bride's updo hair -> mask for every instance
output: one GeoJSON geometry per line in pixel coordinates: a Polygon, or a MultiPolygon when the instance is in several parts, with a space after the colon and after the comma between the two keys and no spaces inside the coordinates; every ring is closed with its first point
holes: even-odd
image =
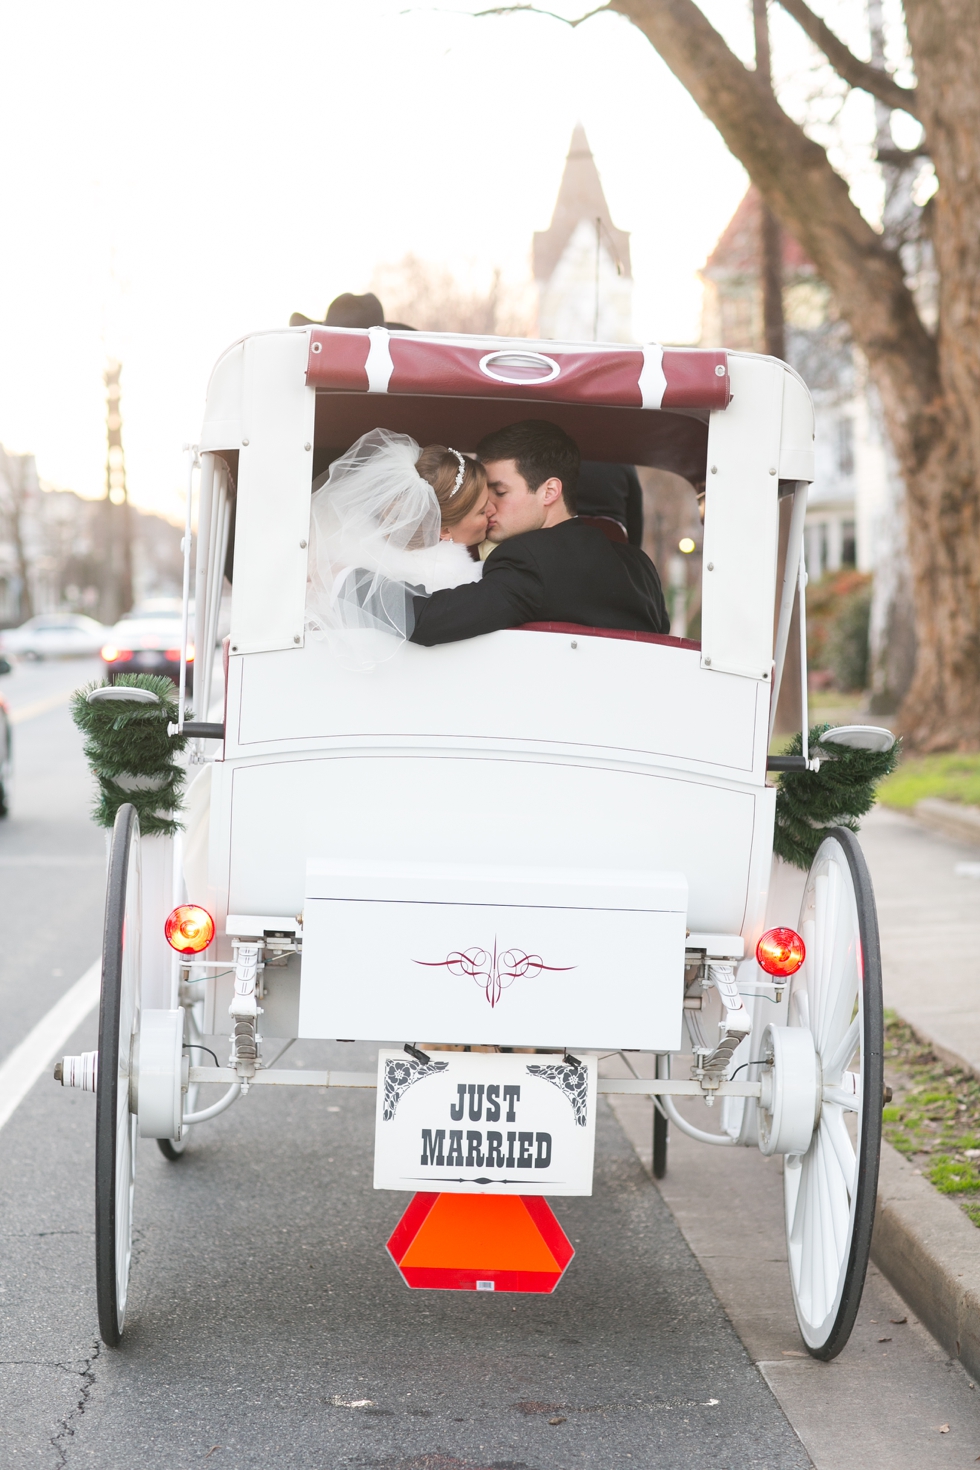
{"type": "Polygon", "coordinates": [[[484,465],[478,461],[467,458],[462,483],[454,495],[453,493],[460,467],[457,455],[442,445],[430,445],[423,448],[416,464],[417,473],[432,486],[439,503],[443,528],[450,528],[465,518],[478,502],[486,489],[487,479],[484,465]]]}

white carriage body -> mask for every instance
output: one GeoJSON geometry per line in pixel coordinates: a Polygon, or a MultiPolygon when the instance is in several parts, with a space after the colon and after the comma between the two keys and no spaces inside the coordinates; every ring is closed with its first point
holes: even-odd
{"type": "MultiPolygon", "coordinates": [[[[598,1093],[654,1096],[653,1174],[666,1170],[667,1123],[712,1146],[753,1145],[784,1156],[787,1251],[796,1313],[807,1349],[826,1360],[841,1350],[852,1328],[871,1251],[884,1084],[880,954],[871,879],[851,831],[825,831],[797,907],[772,879],[775,796],[767,753],[795,598],[804,586],[801,551],[807,485],[813,474],[813,414],[805,385],[775,359],[681,349],[525,342],[313,327],[251,336],[223,356],[211,381],[204,428],[195,596],[196,702],[183,841],[141,837],[133,805],[119,807],[110,850],[98,1052],[63,1059],[55,1073],[65,1084],[96,1092],[96,1292],[104,1341],[119,1343],[128,1292],[136,1137],[153,1138],[176,1160],[191,1128],[216,1117],[254,1086],[378,1087],[375,1187],[522,1194],[588,1194],[598,1093]],[[586,460],[658,466],[705,487],[701,640],[540,623],[430,649],[405,643],[372,667],[353,671],[303,632],[313,479],[366,430],[379,426],[473,450],[484,433],[526,417],[547,417],[573,434],[586,460]],[[260,1049],[269,1038],[395,1041],[372,1073],[279,1069],[260,1049]],[[163,923],[173,901],[207,907],[218,929],[206,954],[165,957],[163,923]],[[770,922],[799,924],[789,991],[756,964],[756,940],[770,922]],[[207,721],[224,573],[234,578],[222,722],[207,721]],[[500,1090],[524,1111],[522,1130],[476,1132],[448,1127],[461,1119],[500,1123],[500,1090]],[[720,1130],[698,1129],[674,1099],[721,1099],[720,1130]],[[600,1076],[596,1052],[621,1051],[630,1077],[600,1076]],[[690,1077],[671,1076],[671,1053],[691,1051],[690,1077]],[[231,1034],[228,1067],[205,1041],[231,1034]],[[639,1076],[626,1050],[656,1053],[639,1076]],[[197,1095],[212,1083],[228,1090],[203,1107],[197,1095]],[[546,1058],[499,1054],[506,1049],[557,1052],[546,1058]],[[495,1055],[459,1057],[479,1045],[495,1055]]],[[[808,769],[804,659],[801,754],[781,769],[808,769]]],[[[889,732],[864,730],[860,741],[883,750],[889,732]]]]}
{"type": "MultiPolygon", "coordinates": [[[[246,338],[221,359],[212,380],[201,448],[204,459],[197,580],[197,648],[212,648],[235,479],[233,591],[223,744],[190,805],[207,806],[207,843],[189,833],[188,898],[215,913],[221,958],[235,937],[301,934],[303,956],[270,979],[265,1032],[282,1036],[669,1051],[680,1049],[685,949],[736,958],[752,954],[764,922],[770,877],[775,790],[765,782],[774,664],[778,502],[789,481],[801,504],[812,472],[813,422],[808,393],[796,375],[776,360],[731,354],[629,349],[300,328],[246,338]],[[660,464],[706,480],[702,644],[667,637],[603,636],[573,629],[515,629],[430,649],[408,644],[370,670],[349,670],[303,631],[310,496],[317,451],[337,452],[378,424],[471,448],[490,427],[528,416],[553,418],[574,434],[586,458],[660,464]],[[561,399],[561,373],[574,378],[583,358],[608,370],[633,353],[641,401],[561,399]],[[468,357],[510,363],[545,361],[554,367],[543,402],[525,380],[481,395],[466,379],[468,357]],[[455,362],[458,377],[434,392],[390,391],[392,359],[422,378],[455,362]],[[704,377],[716,375],[701,396],[716,406],[669,406],[672,374],[704,377]]],[[[206,1030],[226,1030],[230,982],[212,985],[206,1030]]]]}

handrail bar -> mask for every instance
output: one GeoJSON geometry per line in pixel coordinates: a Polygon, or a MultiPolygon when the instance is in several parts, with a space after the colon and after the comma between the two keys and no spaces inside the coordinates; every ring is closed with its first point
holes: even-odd
{"type": "MultiPolygon", "coordinates": [[[[265,1070],[259,1068],[249,1080],[249,1085],[364,1088],[372,1089],[377,1087],[377,1073],[275,1069],[265,1070]]],[[[704,1096],[704,1091],[698,1081],[677,1079],[609,1078],[600,1077],[597,1082],[597,1092],[605,1094],[625,1094],[647,1096],[664,1095],[698,1097],[704,1096]]],[[[212,1083],[226,1085],[241,1080],[233,1067],[191,1066],[189,1070],[189,1084],[212,1083]]],[[[760,1097],[761,1084],[757,1081],[739,1079],[735,1081],[724,1081],[711,1090],[713,1096],[760,1097]]]]}

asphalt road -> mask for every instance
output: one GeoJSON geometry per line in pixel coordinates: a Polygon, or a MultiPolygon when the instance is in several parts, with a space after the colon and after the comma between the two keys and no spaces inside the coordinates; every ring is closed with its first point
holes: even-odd
{"type": "MultiPolygon", "coordinates": [[[[748,1356],[673,1219],[608,1108],[599,1119],[595,1196],[558,1202],[556,1210],[578,1253],[552,1297],[409,1292],[383,1248],[409,1197],[372,1190],[373,1093],[258,1091],[198,1132],[181,1162],[167,1163],[152,1143],[140,1145],[129,1327],[121,1350],[109,1351],[97,1339],[93,1277],[93,1098],[61,1090],[45,1075],[0,1132],[0,1463],[4,1469],[91,1466],[104,1470],[173,1470],[206,1463],[215,1470],[329,1470],[343,1466],[412,1470],[608,1470],[637,1466],[795,1469],[811,1463],[763,1378],[748,1356]]],[[[91,665],[50,664],[19,669],[3,686],[16,716],[17,774],[12,815],[0,828],[0,917],[6,942],[0,962],[0,1061],[99,952],[104,839],[86,818],[92,794],[66,703],[49,703],[97,671],[91,665]]],[[[371,1066],[371,1049],[307,1044],[289,1055],[293,1065],[371,1066]]],[[[71,1039],[70,1051],[95,1046],[94,1015],[71,1039]]]]}
{"type": "MultiPolygon", "coordinates": [[[[408,1292],[383,1247],[409,1197],[371,1188],[373,1093],[260,1090],[197,1131],[183,1160],[168,1164],[151,1142],[140,1145],[129,1327],[120,1351],[102,1348],[96,1330],[93,1271],[93,1098],[59,1090],[46,1073],[0,1133],[0,1470],[89,1466],[104,1470],[175,1470],[205,1464],[217,1470],[328,1470],[343,1466],[414,1470],[622,1470],[628,1466],[848,1470],[855,1463],[909,1470],[972,1465],[980,1445],[980,1395],[915,1321],[892,1327],[906,1312],[887,1284],[873,1271],[852,1344],[832,1366],[802,1355],[788,1298],[777,1161],[672,1141],[672,1169],[658,1192],[637,1158],[649,1147],[649,1103],[601,1109],[594,1197],[554,1205],[577,1253],[554,1297],[408,1292]]],[[[105,839],[90,823],[91,787],[67,708],[67,691],[97,674],[96,663],[21,667],[1,685],[15,715],[16,775],[12,815],[0,825],[0,1064],[99,952],[105,839]]],[[[289,1052],[289,1065],[369,1068],[371,1049],[309,1044],[289,1052]]],[[[94,1014],[65,1049],[95,1046],[94,1014]]]]}
{"type": "Polygon", "coordinates": [[[100,952],[105,858],[104,834],[88,819],[93,792],[77,735],[68,712],[68,691],[102,675],[99,659],[18,664],[12,674],[0,678],[0,691],[13,714],[14,767],[10,815],[0,823],[0,921],[3,943],[0,959],[0,1062],[100,952]]]}

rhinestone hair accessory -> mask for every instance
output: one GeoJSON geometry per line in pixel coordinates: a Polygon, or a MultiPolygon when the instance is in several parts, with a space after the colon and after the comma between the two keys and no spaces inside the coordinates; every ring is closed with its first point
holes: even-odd
{"type": "Polygon", "coordinates": [[[458,471],[453,489],[450,494],[449,499],[452,499],[461,487],[464,478],[466,466],[466,461],[464,456],[461,452],[449,447],[448,452],[456,456],[459,462],[460,467],[458,471]]]}

